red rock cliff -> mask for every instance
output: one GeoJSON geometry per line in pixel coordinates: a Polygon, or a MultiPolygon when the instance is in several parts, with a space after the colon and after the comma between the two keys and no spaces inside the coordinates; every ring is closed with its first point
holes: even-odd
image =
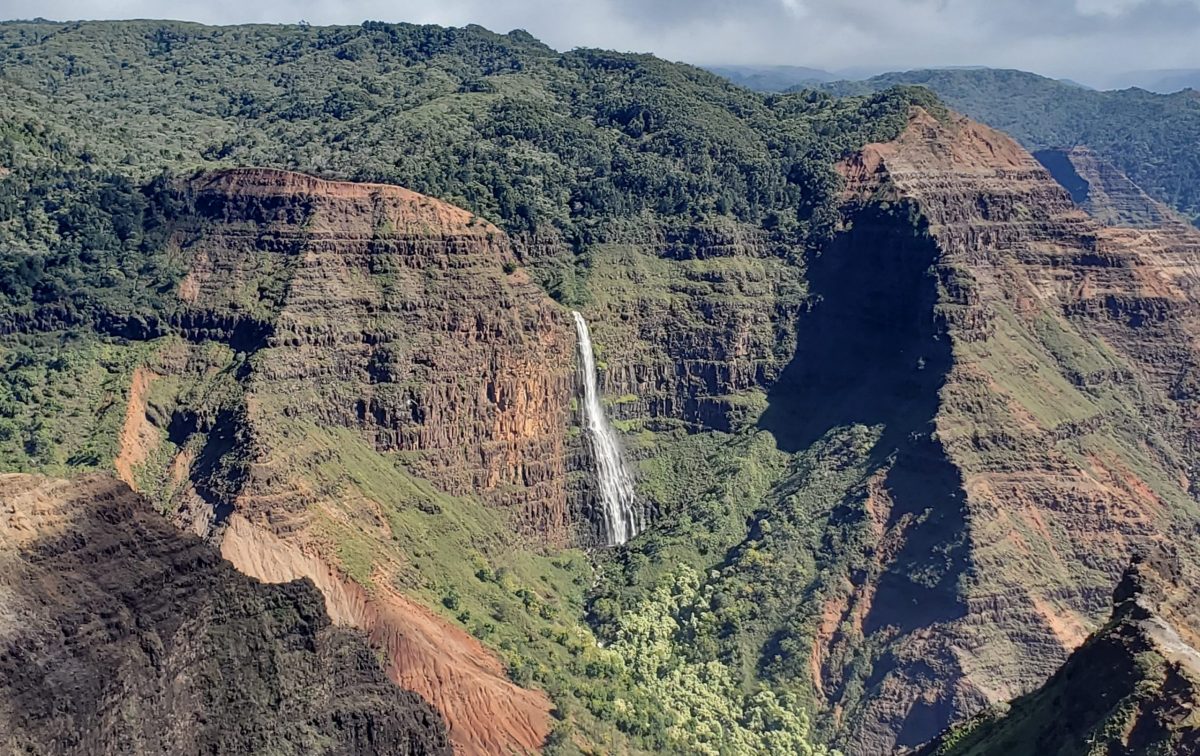
{"type": "MultiPolygon", "coordinates": [[[[322,590],[334,621],[363,629],[387,657],[391,679],[424,695],[445,715],[454,749],[463,755],[536,751],[548,733],[550,704],[544,693],[510,683],[503,664],[473,636],[422,605],[443,588],[417,559],[433,559],[469,570],[469,555],[434,553],[439,546],[500,555],[522,539],[563,545],[574,537],[577,517],[568,504],[565,448],[575,370],[575,338],[564,310],[549,300],[516,263],[508,240],[499,230],[468,212],[394,186],[332,182],[283,171],[246,169],[199,175],[179,190],[191,208],[175,237],[189,270],[181,285],[179,327],[188,342],[160,350],[154,372],[141,371],[123,436],[127,441],[158,437],[142,421],[153,415],[176,451],[163,478],[168,501],[193,528],[221,540],[222,554],[243,571],[270,583],[308,577],[322,590]]],[[[121,456],[130,477],[158,452],[126,444],[121,456]]]]}
{"type": "MultiPolygon", "coordinates": [[[[934,441],[958,479],[945,498],[908,493],[911,503],[897,512],[901,491],[884,483],[870,495],[877,518],[874,570],[850,576],[847,595],[830,599],[814,656],[814,675],[832,707],[856,725],[846,739],[850,752],[865,753],[918,743],[955,718],[1030,690],[1052,672],[1104,617],[1110,592],[1134,548],[1147,542],[1189,540],[1200,518],[1192,490],[1197,413],[1195,381],[1200,327],[1200,234],[1176,224],[1153,229],[1105,229],[1080,211],[1040,164],[1004,134],[960,118],[939,121],[921,110],[898,141],[869,146],[845,165],[848,218],[862,234],[868,209],[886,204],[913,207],[914,233],[935,245],[930,271],[937,288],[933,309],[941,339],[949,339],[948,363],[936,397],[934,441]],[[858,700],[843,687],[851,670],[828,660],[864,641],[884,644],[865,693],[858,700]]],[[[917,480],[932,481],[928,465],[917,480]]]]}
{"type": "MultiPolygon", "coordinates": [[[[180,291],[193,312],[263,323],[247,397],[248,421],[261,445],[248,492],[260,483],[278,497],[277,477],[287,478],[286,471],[270,469],[270,431],[276,417],[297,417],[361,432],[379,452],[400,452],[414,471],[453,494],[482,493],[492,504],[513,509],[515,526],[557,542],[567,538],[570,522],[564,485],[564,442],[573,377],[574,338],[562,312],[515,265],[508,242],[500,230],[456,207],[394,186],[332,182],[282,171],[238,170],[202,176],[191,186],[199,220],[185,249],[192,267],[180,291]]],[[[297,496],[289,506],[303,506],[305,497],[297,496]]]]}

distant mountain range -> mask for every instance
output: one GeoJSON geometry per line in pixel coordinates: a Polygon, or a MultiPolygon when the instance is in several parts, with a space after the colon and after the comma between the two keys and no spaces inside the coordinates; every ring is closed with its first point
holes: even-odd
{"type": "MultiPolygon", "coordinates": [[[[1031,151],[1086,146],[1118,168],[1155,199],[1171,206],[1195,222],[1200,222],[1200,156],[1193,147],[1200,142],[1200,94],[1194,88],[1163,95],[1144,87],[1100,90],[1069,80],[1058,80],[1023,71],[976,67],[948,68],[894,72],[860,79],[820,80],[823,70],[780,67],[730,67],[714,70],[740,85],[761,90],[790,91],[818,88],[837,96],[855,96],[883,91],[896,86],[925,86],[955,110],[1010,134],[1031,151]],[[790,72],[798,82],[788,88],[777,89],[790,72]]],[[[1128,76],[1150,86],[1153,80],[1184,82],[1188,73],[1200,78],[1198,72],[1160,71],[1128,76]]]]}
{"type": "Polygon", "coordinates": [[[1200,90],[1200,69],[1169,69],[1165,70],[1156,70],[1128,72],[1116,75],[1102,81],[1102,89],[1124,89],[1135,87],[1158,93],[1172,93],[1187,89],[1200,90]]]}
{"type": "Polygon", "coordinates": [[[855,78],[844,73],[840,75],[826,70],[800,66],[752,65],[707,66],[708,70],[741,86],[757,91],[783,91],[799,85],[827,83],[843,79],[855,78]]]}
{"type": "MultiPolygon", "coordinates": [[[[891,77],[915,74],[924,71],[977,71],[1000,70],[981,66],[954,66],[884,73],[877,69],[840,69],[834,72],[818,68],[782,65],[713,65],[705,68],[741,86],[758,91],[784,91],[802,86],[840,81],[862,81],[876,76],[891,77]]],[[[1068,77],[1057,80],[1081,88],[1101,90],[1115,90],[1138,88],[1155,93],[1168,94],[1187,89],[1200,89],[1200,69],[1162,69],[1124,72],[1105,76],[1085,77],[1092,83],[1086,83],[1068,77]]]]}
{"type": "Polygon", "coordinates": [[[996,69],[942,69],[887,74],[860,81],[831,82],[818,86],[836,95],[860,95],[900,85],[919,85],[931,89],[951,108],[1013,135],[1029,150],[1086,146],[1117,167],[1154,198],[1172,206],[1193,221],[1200,219],[1200,157],[1194,147],[1200,140],[1200,93],[1192,90],[1163,95],[1139,89],[1099,91],[1021,71],[996,69]]]}

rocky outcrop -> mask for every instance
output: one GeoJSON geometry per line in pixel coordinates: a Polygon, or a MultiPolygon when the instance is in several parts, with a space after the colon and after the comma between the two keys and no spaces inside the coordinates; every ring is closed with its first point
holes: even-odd
{"type": "Polygon", "coordinates": [[[390,683],[359,633],[332,626],[319,594],[307,580],[267,586],[242,575],[199,539],[181,534],[121,481],[97,474],[68,481],[12,474],[0,478],[0,751],[43,754],[245,754],[449,754],[443,719],[421,698],[390,683]]]}
{"type": "MultiPolygon", "coordinates": [[[[1196,415],[1189,387],[1198,355],[1192,338],[1200,312],[1194,290],[1200,259],[1198,236],[1184,227],[1108,229],[1088,218],[1040,164],[1006,136],[953,116],[941,121],[920,110],[898,141],[869,146],[842,167],[847,180],[847,233],[862,233],[864,219],[878,227],[880,215],[935,247],[927,269],[935,291],[928,314],[936,319],[930,345],[907,355],[944,373],[916,390],[932,403],[929,432],[925,466],[940,457],[953,471],[947,484],[929,488],[918,474],[906,488],[893,477],[903,465],[905,443],[876,497],[884,511],[868,554],[884,560],[877,570],[847,575],[846,595],[830,599],[831,626],[846,627],[858,616],[864,647],[877,645],[859,698],[853,665],[834,665],[839,632],[818,633],[817,665],[828,703],[848,725],[844,743],[851,753],[875,753],[924,741],[952,720],[1028,691],[1041,682],[1103,619],[1108,594],[1133,550],[1155,542],[1188,539],[1200,517],[1190,491],[1196,415]],[[944,364],[928,358],[933,342],[949,347],[944,364]]],[[[866,381],[843,376],[842,391],[866,381]]],[[[913,395],[892,392],[882,404],[913,395]]]]}
{"type": "Polygon", "coordinates": [[[1114,608],[1108,621],[1087,639],[1043,686],[1003,707],[954,728],[913,752],[913,756],[997,756],[1014,753],[1086,754],[1091,753],[1194,753],[1200,750],[1200,653],[1195,646],[1200,637],[1200,616],[1196,612],[1194,583],[1184,577],[1184,564],[1171,552],[1156,551],[1137,555],[1114,592],[1114,608]]]}

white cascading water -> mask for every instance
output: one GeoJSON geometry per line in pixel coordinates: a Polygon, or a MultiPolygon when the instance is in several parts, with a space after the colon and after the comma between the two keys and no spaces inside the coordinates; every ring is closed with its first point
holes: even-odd
{"type": "Polygon", "coordinates": [[[583,414],[586,428],[591,438],[601,502],[603,506],[607,541],[610,546],[625,543],[639,532],[640,526],[635,500],[633,479],[627,466],[614,430],[606,418],[600,399],[593,349],[587,324],[579,312],[572,311],[578,339],[584,391],[583,414]]]}

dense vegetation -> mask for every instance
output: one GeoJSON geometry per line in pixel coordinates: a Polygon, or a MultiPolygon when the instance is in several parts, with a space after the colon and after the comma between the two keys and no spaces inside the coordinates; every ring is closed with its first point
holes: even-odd
{"type": "Polygon", "coordinates": [[[952,108],[1014,136],[1030,150],[1085,145],[1111,162],[1152,196],[1170,205],[1200,223],[1200,155],[1194,147],[1200,142],[1200,93],[1190,89],[1165,96],[1138,89],[1098,91],[1020,71],[987,69],[921,70],[888,74],[860,82],[839,82],[824,86],[837,94],[862,94],[900,85],[927,86],[952,108]]]}
{"type": "MultiPolygon", "coordinates": [[[[52,133],[76,146],[80,161],[148,179],[166,167],[261,164],[350,178],[392,182],[465,206],[515,232],[560,238],[578,254],[606,235],[610,219],[643,215],[683,223],[721,216],[770,227],[792,244],[819,238],[830,225],[834,159],[857,145],[897,133],[911,102],[934,103],[921,90],[898,90],[853,100],[809,92],[765,98],[730,85],[710,73],[648,57],[582,49],[560,55],[520,31],[501,36],[477,27],[451,29],[370,23],[357,27],[206,27],[184,23],[133,22],[117,24],[0,24],[0,89],[17,129],[52,133]]],[[[554,294],[567,299],[583,297],[574,275],[585,262],[560,256],[529,261],[554,294]]],[[[10,168],[21,169],[45,159],[9,139],[10,168]]]]}
{"type": "Polygon", "coordinates": [[[157,321],[166,306],[164,295],[170,293],[181,271],[168,252],[167,231],[179,201],[163,176],[141,187],[127,176],[87,167],[72,169],[59,166],[44,166],[16,172],[0,184],[0,312],[5,330],[20,329],[32,319],[44,326],[50,323],[87,323],[107,331],[151,335],[161,330],[157,321]]]}

